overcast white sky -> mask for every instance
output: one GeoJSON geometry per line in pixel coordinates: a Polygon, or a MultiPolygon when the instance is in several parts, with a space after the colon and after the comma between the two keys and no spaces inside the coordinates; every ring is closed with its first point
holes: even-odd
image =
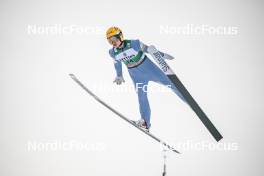
{"type": "MultiPolygon", "coordinates": [[[[155,92],[161,85],[150,84],[149,98],[152,111],[152,132],[163,139],[177,145],[182,154],[168,153],[168,175],[208,176],[237,175],[243,176],[252,175],[259,176],[263,175],[263,126],[263,41],[263,2],[255,0],[251,1],[237,1],[233,0],[213,1],[206,0],[164,1],[124,1],[119,0],[107,1],[63,1],[57,0],[47,1],[0,1],[0,18],[1,22],[0,35],[0,142],[0,175],[5,176],[55,176],[90,175],[97,176],[114,175],[118,176],[151,175],[162,175],[162,155],[159,144],[131,126],[94,100],[72,81],[68,74],[73,73],[88,87],[101,98],[130,119],[138,119],[139,115],[136,92],[132,91],[126,92],[115,91],[118,87],[112,83],[115,76],[113,63],[108,54],[109,45],[104,37],[105,30],[110,26],[120,26],[126,39],[139,39],[147,44],[153,44],[160,50],[175,56],[175,60],[169,61],[170,65],[224,137],[219,150],[212,150],[208,147],[194,149],[189,146],[210,144],[213,148],[217,145],[195,114],[171,92],[155,92]],[[55,148],[41,149],[42,145],[55,142],[55,148]],[[29,144],[36,144],[41,148],[37,151],[29,150],[29,144]],[[86,149],[79,148],[86,144],[86,149]],[[69,149],[64,146],[75,146],[69,149]],[[104,90],[94,88],[102,87],[104,90]]],[[[120,87],[124,89],[131,87],[132,83],[125,67],[123,67],[126,83],[120,87]]]]}

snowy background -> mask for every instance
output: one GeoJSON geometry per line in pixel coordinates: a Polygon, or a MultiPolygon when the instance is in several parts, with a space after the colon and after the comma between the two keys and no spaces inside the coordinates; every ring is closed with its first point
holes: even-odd
{"type": "MultiPolygon", "coordinates": [[[[115,74],[112,61],[108,54],[109,45],[105,38],[105,30],[112,25],[119,26],[127,39],[139,39],[147,44],[153,44],[160,50],[175,56],[175,60],[168,62],[187,88],[222,134],[224,138],[219,147],[194,113],[171,92],[148,92],[152,111],[152,132],[163,139],[177,145],[182,154],[168,153],[167,175],[195,176],[199,175],[208,176],[236,175],[243,176],[251,175],[258,176],[264,175],[263,164],[263,92],[264,88],[263,73],[263,2],[259,0],[245,1],[232,0],[214,1],[205,0],[165,1],[126,1],[122,0],[72,1],[49,0],[43,1],[12,1],[2,0],[0,4],[0,17],[1,21],[0,38],[0,176],[7,176],[77,176],[103,176],[107,175],[126,176],[142,175],[157,176],[162,174],[162,154],[159,144],[122,120],[98,103],[71,80],[68,74],[73,73],[87,86],[106,102],[128,117],[135,120],[139,118],[136,92],[121,92],[115,91],[118,87],[112,83],[115,74]],[[215,28],[233,29],[225,34],[210,32],[191,33],[175,30],[189,25],[195,27],[208,26],[215,28]],[[87,30],[85,31],[60,31],[64,26],[87,30]],[[42,28],[55,27],[57,31],[53,32],[42,28]],[[210,143],[210,147],[201,147],[201,145],[210,143]],[[96,85],[107,90],[95,89],[96,85]],[[169,29],[169,33],[164,31],[164,27],[169,29]],[[38,31],[33,32],[34,26],[38,31]]],[[[125,89],[133,85],[124,66],[123,68],[126,83],[120,86],[125,89]]],[[[158,84],[151,84],[151,89],[160,88],[158,84]]]]}

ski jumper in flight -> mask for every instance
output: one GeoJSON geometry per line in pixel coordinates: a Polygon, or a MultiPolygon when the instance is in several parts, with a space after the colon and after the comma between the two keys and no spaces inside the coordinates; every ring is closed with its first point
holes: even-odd
{"type": "MultiPolygon", "coordinates": [[[[118,85],[123,84],[124,80],[122,72],[122,62],[127,68],[130,76],[133,82],[138,96],[139,108],[140,113],[142,117],[137,121],[133,121],[137,125],[142,128],[148,131],[151,125],[150,120],[151,115],[151,111],[147,95],[148,88],[147,88],[149,81],[156,82],[171,88],[172,91],[176,94],[185,102],[186,101],[180,92],[158,66],[151,61],[145,53],[149,54],[154,46],[148,46],[139,40],[125,40],[122,31],[117,27],[111,27],[106,31],[106,36],[108,41],[113,47],[108,51],[113,60],[116,73],[116,78],[115,76],[114,82],[118,85]]],[[[174,58],[168,54],[161,52],[162,58],[170,60],[174,58]]]]}

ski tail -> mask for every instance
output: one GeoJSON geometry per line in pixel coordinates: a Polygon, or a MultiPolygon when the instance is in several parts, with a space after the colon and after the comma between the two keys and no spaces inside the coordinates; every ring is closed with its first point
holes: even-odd
{"type": "Polygon", "coordinates": [[[173,83],[183,96],[192,109],[194,111],[205,126],[217,142],[221,140],[223,138],[222,136],[213,124],[194,99],[185,87],[180,80],[173,71],[170,67],[166,62],[158,50],[153,46],[149,46],[148,48],[149,52],[155,61],[158,66],[168,77],[171,81],[173,83]]]}
{"type": "Polygon", "coordinates": [[[175,75],[168,75],[169,78],[175,85],[180,91],[181,93],[184,97],[190,106],[197,115],[202,122],[214,138],[218,143],[223,137],[210,120],[197,103],[185,87],[181,82],[178,77],[174,74],[175,75]]]}

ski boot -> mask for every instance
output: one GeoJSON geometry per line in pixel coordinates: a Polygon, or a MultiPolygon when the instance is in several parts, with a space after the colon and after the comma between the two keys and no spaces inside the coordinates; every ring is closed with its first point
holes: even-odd
{"type": "Polygon", "coordinates": [[[136,121],[132,120],[131,121],[140,128],[146,131],[147,132],[149,132],[149,128],[147,128],[147,125],[144,119],[141,119],[136,121]]]}

